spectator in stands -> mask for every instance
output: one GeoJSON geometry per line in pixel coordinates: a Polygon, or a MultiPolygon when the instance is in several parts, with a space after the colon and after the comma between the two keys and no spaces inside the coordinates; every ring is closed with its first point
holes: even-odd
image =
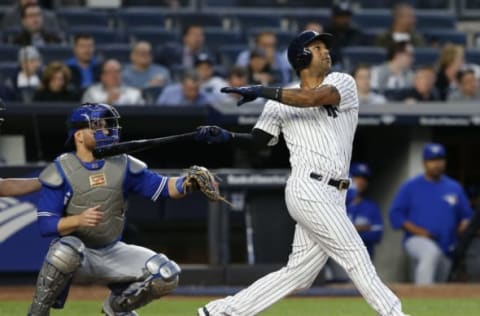
{"type": "Polygon", "coordinates": [[[370,66],[363,64],[358,64],[355,68],[352,74],[354,78],[356,83],[359,102],[359,105],[380,105],[386,103],[386,99],[382,94],[372,91],[371,86],[371,73],[370,66]]]}
{"type": "Polygon", "coordinates": [[[95,41],[92,35],[88,34],[80,33],[74,36],[73,51],[74,56],[67,60],[66,64],[70,69],[72,76],[72,84],[77,91],[82,92],[94,83],[100,81],[101,65],[95,56],[95,41]]]}
{"type": "Polygon", "coordinates": [[[166,86],[158,98],[156,104],[163,106],[203,106],[209,104],[208,96],[200,90],[200,79],[198,73],[194,70],[186,70],[183,75],[181,83],[177,83],[166,86]]]}
{"type": "Polygon", "coordinates": [[[446,152],[443,145],[436,143],[430,143],[425,145],[423,149],[424,173],[416,176],[404,183],[399,190],[390,209],[390,220],[394,229],[404,229],[404,246],[414,268],[413,272],[415,285],[428,285],[437,282],[446,282],[450,269],[452,251],[457,242],[457,235],[463,232],[468,225],[472,212],[469,202],[460,184],[444,174],[446,163],[446,152]]]}
{"type": "MultiPolygon", "coordinates": [[[[1,28],[3,29],[16,28],[20,29],[22,27],[21,16],[22,7],[28,4],[38,4],[38,0],[18,0],[13,6],[12,8],[6,11],[1,21],[1,28]]],[[[56,32],[60,31],[60,26],[57,19],[55,13],[42,7],[42,16],[44,23],[46,29],[56,32]]]]}
{"type": "Polygon", "coordinates": [[[463,46],[448,43],[441,49],[439,58],[437,64],[436,87],[440,94],[441,100],[446,100],[448,95],[454,91],[458,89],[457,73],[465,62],[465,52],[463,46]]]}
{"type": "Polygon", "coordinates": [[[17,97],[17,99],[26,103],[30,103],[36,90],[40,86],[40,82],[42,63],[42,58],[40,53],[36,47],[32,46],[25,46],[20,49],[18,55],[18,62],[20,66],[19,70],[14,79],[14,85],[17,97]]]}
{"type": "Polygon", "coordinates": [[[408,104],[413,104],[419,102],[425,102],[440,101],[440,95],[435,87],[435,69],[431,66],[426,65],[420,67],[416,69],[414,76],[413,83],[413,87],[404,91],[397,100],[402,101],[408,104]]]}
{"type": "Polygon", "coordinates": [[[53,61],[46,66],[43,72],[39,90],[35,94],[33,100],[41,102],[76,102],[80,101],[80,95],[74,91],[70,84],[71,73],[68,67],[64,64],[57,61],[53,61]]]}
{"type": "Polygon", "coordinates": [[[131,63],[125,67],[122,73],[123,82],[126,84],[139,89],[150,87],[160,87],[169,83],[171,79],[170,76],[170,72],[166,67],[152,63],[153,56],[152,53],[152,47],[150,43],[146,41],[140,41],[135,43],[132,49],[130,56],[131,63]]]}
{"type": "Polygon", "coordinates": [[[140,90],[126,85],[122,83],[121,76],[122,67],[118,60],[114,59],[107,59],[102,65],[102,70],[100,78],[100,83],[95,84],[88,88],[83,95],[82,102],[97,103],[103,103],[117,105],[142,105],[145,103],[140,90]]]}
{"type": "Polygon", "coordinates": [[[334,40],[329,51],[332,59],[332,65],[342,65],[342,49],[347,46],[360,45],[364,44],[364,36],[360,29],[353,23],[352,18],[353,11],[348,1],[341,1],[333,4],[331,11],[331,19],[330,24],[325,28],[325,32],[330,33],[333,35],[334,40]]]}
{"type": "Polygon", "coordinates": [[[398,42],[389,47],[387,54],[387,61],[383,64],[372,67],[371,76],[371,88],[376,91],[385,94],[386,90],[411,88],[413,81],[413,73],[412,66],[414,58],[413,53],[413,46],[408,42],[398,42]]]}
{"type": "MultiPolygon", "coordinates": [[[[256,35],[255,40],[255,45],[254,49],[259,48],[263,50],[265,54],[268,65],[272,71],[278,71],[281,75],[282,83],[284,84],[288,83],[291,79],[291,72],[290,67],[288,61],[286,57],[282,52],[277,49],[277,38],[274,32],[270,31],[262,31],[256,35]]],[[[251,59],[249,54],[253,51],[249,49],[244,51],[243,51],[237,56],[236,65],[238,66],[247,67],[251,59]]]]}
{"type": "Polygon", "coordinates": [[[192,24],[185,27],[182,33],[182,45],[164,45],[160,52],[158,59],[159,63],[168,67],[177,66],[181,66],[185,69],[193,69],[195,56],[203,52],[207,53],[214,57],[212,52],[206,46],[205,41],[204,30],[201,25],[192,24]]]}
{"type": "Polygon", "coordinates": [[[274,83],[281,83],[282,79],[272,70],[270,65],[268,62],[266,54],[264,50],[260,48],[255,48],[250,51],[249,56],[249,61],[247,66],[249,79],[249,84],[259,84],[268,86],[274,83]]]}
{"type": "Polygon", "coordinates": [[[414,7],[407,3],[397,3],[392,9],[392,16],[393,18],[391,28],[387,31],[378,35],[374,42],[376,46],[389,47],[393,44],[399,42],[404,42],[406,41],[411,43],[415,46],[425,46],[425,41],[422,35],[416,31],[416,19],[414,7]]]}
{"type": "Polygon", "coordinates": [[[22,29],[20,33],[13,37],[12,42],[14,44],[25,46],[27,45],[31,45],[39,47],[49,44],[58,44],[63,43],[63,39],[61,35],[54,31],[46,29],[43,19],[41,7],[37,4],[28,4],[22,7],[21,12],[22,29]]]}
{"type": "Polygon", "coordinates": [[[202,53],[197,55],[195,59],[195,70],[199,76],[200,82],[200,88],[202,92],[209,96],[209,99],[213,99],[223,97],[224,93],[220,93],[220,89],[228,85],[227,81],[221,77],[216,75],[214,67],[214,62],[211,56],[206,53],[202,53]]]}
{"type": "Polygon", "coordinates": [[[451,92],[447,97],[448,101],[479,101],[480,99],[479,83],[477,78],[475,77],[475,73],[473,69],[465,68],[467,69],[461,69],[457,74],[457,80],[459,85],[457,90],[451,92]]]}

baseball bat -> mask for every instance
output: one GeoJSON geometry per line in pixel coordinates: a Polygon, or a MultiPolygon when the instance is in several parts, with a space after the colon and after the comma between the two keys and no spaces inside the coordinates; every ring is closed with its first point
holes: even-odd
{"type": "Polygon", "coordinates": [[[191,132],[187,133],[157,138],[144,139],[121,142],[115,144],[104,146],[98,147],[93,150],[93,154],[95,158],[99,159],[120,154],[137,152],[146,150],[160,145],[193,139],[193,137],[197,132],[191,132]]]}

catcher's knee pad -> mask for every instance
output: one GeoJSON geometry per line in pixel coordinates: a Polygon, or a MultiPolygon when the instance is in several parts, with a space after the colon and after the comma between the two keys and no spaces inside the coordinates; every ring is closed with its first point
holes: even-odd
{"type": "Polygon", "coordinates": [[[35,292],[29,315],[38,316],[49,315],[49,310],[52,306],[59,295],[65,288],[70,280],[73,273],[80,267],[83,257],[85,247],[81,240],[72,236],[68,236],[60,239],[53,243],[50,247],[38,276],[35,292]]]}
{"type": "Polygon", "coordinates": [[[111,295],[109,302],[113,311],[118,312],[128,312],[145,305],[153,300],[166,295],[174,290],[178,286],[179,275],[181,271],[180,267],[172,260],[168,259],[164,254],[156,254],[146,261],[145,266],[144,281],[133,283],[119,295],[111,295]]]}

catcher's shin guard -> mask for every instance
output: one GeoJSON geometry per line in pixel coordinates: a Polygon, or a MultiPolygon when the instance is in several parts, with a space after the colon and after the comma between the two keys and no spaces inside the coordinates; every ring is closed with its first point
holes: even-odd
{"type": "Polygon", "coordinates": [[[107,308],[104,307],[104,313],[109,309],[116,313],[129,312],[143,306],[156,299],[166,295],[174,290],[178,284],[178,276],[181,271],[180,267],[172,260],[168,259],[164,254],[157,254],[147,260],[145,264],[145,272],[143,281],[133,283],[128,286],[120,295],[110,294],[110,296],[105,302],[107,308]]]}
{"type": "Polygon", "coordinates": [[[37,282],[32,304],[28,315],[33,316],[48,316],[50,310],[56,299],[65,288],[70,280],[73,274],[80,266],[82,261],[84,249],[84,245],[78,237],[68,236],[60,239],[53,243],[50,247],[38,276],[37,282]]]}

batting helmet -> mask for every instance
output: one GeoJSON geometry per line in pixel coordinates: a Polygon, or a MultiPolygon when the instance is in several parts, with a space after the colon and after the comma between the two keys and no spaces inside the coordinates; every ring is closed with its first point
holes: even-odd
{"type": "Polygon", "coordinates": [[[120,136],[120,126],[118,120],[120,116],[118,112],[114,107],[107,104],[97,103],[84,103],[79,107],[75,108],[72,112],[67,122],[68,130],[68,135],[67,144],[72,144],[73,135],[78,129],[89,128],[93,130],[97,146],[103,146],[119,142],[120,136]]]}
{"type": "Polygon", "coordinates": [[[289,62],[293,69],[297,72],[307,67],[310,63],[312,59],[312,54],[310,50],[306,48],[312,41],[316,40],[320,40],[325,44],[327,48],[330,48],[333,37],[330,33],[319,33],[315,31],[311,30],[306,30],[297,35],[289,45],[288,50],[288,58],[289,62]]]}

